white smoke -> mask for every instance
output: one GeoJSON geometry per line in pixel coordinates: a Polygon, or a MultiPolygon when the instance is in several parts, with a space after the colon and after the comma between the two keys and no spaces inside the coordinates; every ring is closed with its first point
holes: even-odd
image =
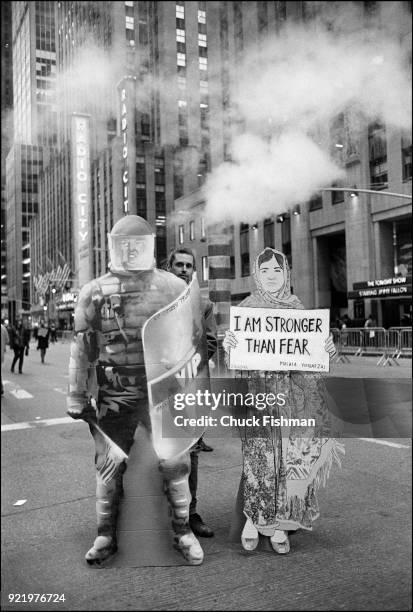
{"type": "Polygon", "coordinates": [[[332,121],[342,111],[355,118],[352,127],[365,124],[369,120],[380,119],[389,127],[411,130],[411,79],[408,38],[403,39],[401,24],[409,17],[399,2],[383,3],[382,11],[380,20],[363,21],[360,12],[363,3],[331,2],[314,2],[315,19],[304,25],[288,25],[278,35],[270,37],[258,46],[249,48],[241,65],[231,97],[236,116],[246,127],[246,134],[232,141],[232,164],[225,163],[212,173],[206,185],[208,221],[254,222],[264,217],[282,212],[295,203],[306,201],[319,189],[345,176],[342,170],[328,156],[329,144],[314,141],[314,131],[319,128],[327,135],[332,121]]]}
{"type": "Polygon", "coordinates": [[[78,112],[97,113],[106,119],[116,116],[116,84],[124,73],[121,59],[111,52],[97,44],[91,39],[79,48],[70,67],[64,72],[58,73],[56,81],[56,96],[58,107],[66,113],[78,112]]]}

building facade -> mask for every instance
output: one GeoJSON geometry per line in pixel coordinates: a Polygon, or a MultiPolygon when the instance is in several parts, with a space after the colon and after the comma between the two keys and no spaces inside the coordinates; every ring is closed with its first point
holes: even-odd
{"type": "MultiPolygon", "coordinates": [[[[75,2],[13,2],[13,55],[15,103],[15,150],[10,153],[8,198],[11,223],[7,230],[9,254],[21,243],[17,260],[7,271],[14,312],[31,306],[32,315],[53,317],[63,326],[70,326],[77,292],[86,279],[105,273],[108,264],[107,235],[114,223],[124,214],[140,214],[156,228],[158,265],[163,265],[171,248],[182,244],[196,248],[198,275],[204,292],[208,291],[208,236],[217,229],[209,227],[204,210],[203,186],[209,173],[230,161],[233,139],[247,130],[271,137],[271,124],[240,120],[233,98],[244,76],[243,57],[251,45],[264,45],[268,35],[279,36],[285,24],[305,21],[312,17],[316,3],[299,2],[153,1],[100,2],[81,1],[75,2]],[[30,194],[22,188],[35,176],[34,167],[39,168],[30,194]],[[80,120],[87,132],[87,138],[73,128],[80,120]],[[30,254],[23,253],[23,247],[30,242],[30,254]]],[[[323,138],[347,173],[343,185],[374,188],[380,195],[359,193],[356,197],[337,191],[325,191],[281,214],[224,228],[230,248],[230,272],[232,303],[237,303],[252,289],[251,266],[253,256],[264,244],[284,250],[292,266],[293,288],[307,306],[330,307],[333,318],[346,312],[359,321],[371,310],[380,322],[392,324],[407,307],[407,294],[382,295],[380,299],[353,294],[366,282],[411,273],[411,241],[408,226],[410,201],[382,196],[383,192],[411,193],[411,136],[374,122],[354,138],[347,113],[340,113],[331,124],[322,126],[323,138]]],[[[363,3],[370,12],[373,3],[363,3]]]]}
{"type": "MultiPolygon", "coordinates": [[[[336,319],[346,313],[360,326],[371,313],[379,325],[397,326],[411,319],[411,285],[412,263],[411,218],[412,145],[411,132],[390,127],[378,121],[364,122],[355,134],[351,112],[341,112],[327,125],[317,126],[325,147],[345,172],[345,177],[337,184],[315,194],[310,201],[303,201],[288,209],[253,223],[241,223],[221,229],[230,245],[231,260],[228,273],[231,283],[231,302],[237,305],[254,287],[251,277],[252,263],[256,254],[266,246],[276,247],[287,255],[292,269],[293,290],[308,308],[330,308],[332,326],[336,319]],[[340,186],[354,189],[353,195],[348,191],[339,191],[340,186]],[[357,187],[373,191],[369,193],[357,192],[357,187]]],[[[244,46],[258,43],[263,33],[276,32],[289,20],[305,21],[312,9],[307,3],[223,3],[219,6],[226,16],[221,21],[221,55],[228,49],[228,62],[221,66],[222,91],[234,91],[234,84],[228,88],[228,78],[236,81],[244,46]]],[[[208,227],[204,192],[202,188],[176,200],[175,240],[177,244],[195,250],[202,290],[208,291],[207,249],[208,235],[217,232],[217,227],[208,227]]],[[[235,135],[247,129],[263,134],[263,126],[229,125],[224,111],[221,120],[215,126],[224,137],[216,140],[224,146],[213,162],[213,168],[230,159],[230,144],[235,135]]],[[[411,23],[408,6],[405,23],[400,24],[400,44],[411,50],[411,23]]],[[[375,8],[365,2],[366,20],[375,8]]],[[[221,108],[227,107],[225,97],[221,108]]]]}

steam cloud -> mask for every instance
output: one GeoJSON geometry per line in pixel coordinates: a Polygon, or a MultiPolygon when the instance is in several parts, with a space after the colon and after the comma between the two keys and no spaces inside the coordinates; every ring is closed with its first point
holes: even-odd
{"type": "Polygon", "coordinates": [[[315,18],[304,26],[288,25],[276,36],[270,37],[258,47],[248,49],[239,71],[241,76],[231,94],[232,104],[237,116],[247,126],[244,135],[234,139],[232,145],[232,163],[224,163],[212,173],[205,187],[207,201],[206,214],[210,224],[224,221],[253,223],[265,217],[283,212],[294,204],[308,200],[318,189],[346,176],[344,171],[329,158],[328,130],[331,122],[339,113],[345,112],[352,131],[357,138],[357,128],[367,120],[381,120],[389,127],[411,130],[411,82],[408,41],[401,38],[400,23],[410,18],[400,2],[382,2],[381,21],[372,19],[366,24],[360,13],[363,3],[313,2],[315,18]],[[325,133],[321,139],[315,136],[317,126],[322,126],[325,133]]]}

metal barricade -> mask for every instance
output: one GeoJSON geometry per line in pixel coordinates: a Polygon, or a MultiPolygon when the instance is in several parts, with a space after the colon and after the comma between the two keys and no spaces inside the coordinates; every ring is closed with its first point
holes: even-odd
{"type": "Polygon", "coordinates": [[[344,362],[350,363],[350,361],[346,354],[345,354],[343,349],[344,343],[348,338],[344,335],[346,331],[342,331],[337,328],[330,328],[330,332],[333,337],[333,341],[337,351],[337,354],[333,357],[332,361],[337,363],[344,362]]]}
{"type": "Polygon", "coordinates": [[[395,362],[390,350],[396,341],[398,337],[390,335],[388,338],[388,332],[383,328],[379,327],[369,328],[353,328],[341,330],[341,343],[343,347],[343,351],[352,352],[357,356],[380,356],[377,365],[391,365],[395,362]]]}
{"type": "Polygon", "coordinates": [[[363,340],[363,328],[347,328],[340,331],[340,337],[341,353],[347,355],[347,354],[358,355],[361,353],[363,340]]]}
{"type": "Polygon", "coordinates": [[[392,327],[388,329],[389,333],[398,335],[398,343],[392,355],[394,359],[398,359],[402,356],[411,357],[412,355],[412,327],[401,327],[392,327]]]}
{"type": "Polygon", "coordinates": [[[387,343],[388,351],[390,352],[392,359],[398,359],[401,354],[401,347],[400,340],[401,342],[400,331],[401,328],[397,327],[390,327],[387,332],[387,343]]]}
{"type": "Polygon", "coordinates": [[[404,328],[400,330],[400,346],[401,354],[408,355],[406,356],[412,357],[412,327],[407,327],[409,328],[404,328]]]}

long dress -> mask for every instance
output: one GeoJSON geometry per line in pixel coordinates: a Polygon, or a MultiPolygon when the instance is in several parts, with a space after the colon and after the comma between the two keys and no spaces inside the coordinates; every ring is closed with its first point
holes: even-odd
{"type": "MultiPolygon", "coordinates": [[[[239,428],[242,443],[243,469],[241,487],[243,491],[243,513],[262,535],[273,536],[275,529],[293,531],[300,528],[311,530],[313,522],[319,515],[316,492],[319,487],[326,484],[333,461],[340,465],[340,455],[344,454],[344,447],[337,439],[332,438],[325,385],[321,374],[298,372],[272,372],[255,371],[247,373],[248,391],[252,393],[285,393],[286,404],[282,406],[266,406],[262,413],[277,417],[307,419],[311,417],[315,419],[316,427],[278,427],[271,425],[251,428],[247,427],[239,428]]],[[[291,294],[289,269],[286,257],[281,252],[271,249],[283,258],[284,285],[276,296],[265,291],[260,283],[258,273],[258,256],[255,263],[254,279],[258,290],[246,298],[239,306],[267,308],[304,308],[296,296],[291,294]]]]}

